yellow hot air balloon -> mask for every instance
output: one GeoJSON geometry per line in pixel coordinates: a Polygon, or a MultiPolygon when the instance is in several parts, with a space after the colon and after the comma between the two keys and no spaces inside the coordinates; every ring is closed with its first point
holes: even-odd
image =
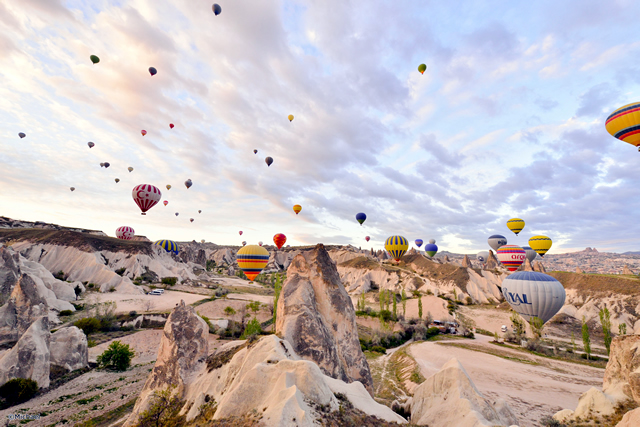
{"type": "Polygon", "coordinates": [[[521,232],[525,225],[525,221],[519,218],[512,218],[507,221],[507,227],[513,232],[517,235],[521,232]]]}
{"type": "Polygon", "coordinates": [[[292,115],[288,115],[288,120],[289,118],[290,122],[294,119],[294,116],[292,115]]]}
{"type": "Polygon", "coordinates": [[[250,281],[253,281],[256,277],[264,268],[267,264],[269,259],[269,252],[261,246],[255,245],[248,245],[242,247],[237,253],[236,257],[240,270],[241,268],[250,281]]]}
{"type": "Polygon", "coordinates": [[[399,262],[408,249],[409,246],[408,241],[405,237],[397,235],[388,238],[385,243],[385,248],[394,259],[395,261],[399,262]]]}
{"type": "Polygon", "coordinates": [[[293,206],[293,211],[297,214],[295,215],[299,214],[299,213],[302,209],[301,205],[296,204],[296,205],[293,206]]]}
{"type": "Polygon", "coordinates": [[[605,122],[606,130],[614,137],[637,147],[640,152],[640,103],[631,103],[619,108],[609,115],[605,122]]]}
{"type": "Polygon", "coordinates": [[[542,257],[545,255],[552,245],[552,241],[549,237],[541,235],[530,237],[529,242],[529,246],[538,254],[542,257]]]}
{"type": "Polygon", "coordinates": [[[170,190],[171,186],[172,185],[166,185],[167,190],[170,190]]]}

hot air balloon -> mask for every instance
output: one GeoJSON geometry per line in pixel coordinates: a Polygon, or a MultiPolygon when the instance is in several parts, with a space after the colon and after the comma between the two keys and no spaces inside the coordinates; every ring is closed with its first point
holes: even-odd
{"type": "Polygon", "coordinates": [[[130,166],[127,168],[129,172],[131,172],[135,169],[134,168],[130,166]]]}
{"type": "Polygon", "coordinates": [[[172,185],[166,185],[167,190],[170,190],[171,186],[172,185]]]}
{"type": "Polygon", "coordinates": [[[26,135],[26,134],[22,132],[21,132],[18,134],[21,139],[27,136],[26,135]]]}
{"type": "Polygon", "coordinates": [[[480,251],[476,256],[476,258],[479,262],[484,263],[488,260],[489,254],[489,252],[487,251],[480,251]]]}
{"type": "Polygon", "coordinates": [[[289,119],[291,123],[294,118],[294,116],[292,115],[288,115],[288,119],[289,119]]]}
{"type": "Polygon", "coordinates": [[[157,72],[157,71],[155,67],[151,67],[150,66],[149,71],[152,77],[153,76],[158,73],[157,72]]]}
{"type": "Polygon", "coordinates": [[[242,241],[242,246],[246,246],[247,242],[246,241],[242,241]]]}
{"type": "Polygon", "coordinates": [[[517,235],[521,232],[525,225],[525,221],[519,218],[512,218],[507,221],[507,227],[513,232],[517,235]]]}
{"type": "Polygon", "coordinates": [[[526,258],[526,253],[522,247],[515,245],[503,245],[497,249],[496,254],[498,260],[510,271],[514,271],[518,269],[524,262],[526,258]]]}
{"type": "Polygon", "coordinates": [[[501,246],[505,245],[507,244],[507,240],[504,236],[500,235],[493,235],[488,238],[488,243],[491,248],[495,251],[501,246]]]}
{"type": "Polygon", "coordinates": [[[360,224],[361,225],[365,222],[366,218],[367,218],[365,213],[359,213],[357,214],[356,215],[356,219],[360,224]]]}
{"type": "Polygon", "coordinates": [[[186,188],[188,189],[193,185],[191,179],[187,179],[184,184],[185,184],[186,188]]]}
{"type": "Polygon", "coordinates": [[[159,189],[153,185],[147,184],[142,184],[133,188],[132,192],[132,196],[135,202],[141,210],[141,215],[146,215],[147,211],[158,203],[161,197],[161,193],[159,189]]]}
{"type": "Polygon", "coordinates": [[[71,192],[75,191],[75,187],[70,187],[70,191],[73,191],[71,192]]]}
{"type": "Polygon", "coordinates": [[[100,166],[103,167],[104,167],[104,162],[100,163],[100,166]]]}
{"type": "Polygon", "coordinates": [[[172,123],[169,124],[169,125],[172,130],[174,128],[174,124],[172,123]]]}
{"type": "Polygon", "coordinates": [[[243,232],[241,229],[239,232],[239,235],[242,235],[243,233],[243,232]]]}
{"type": "Polygon", "coordinates": [[[638,131],[640,124],[640,103],[631,103],[619,108],[609,115],[605,122],[606,131],[619,140],[636,146],[640,152],[640,134],[638,131]]]}
{"type": "Polygon", "coordinates": [[[169,202],[166,200],[164,201],[163,202],[164,206],[167,206],[169,202]]]}
{"type": "Polygon", "coordinates": [[[269,260],[269,252],[263,247],[255,245],[247,245],[239,249],[237,253],[236,258],[239,267],[245,274],[250,281],[253,281],[256,277],[264,268],[267,264],[269,260]]]}
{"type": "Polygon", "coordinates": [[[115,178],[115,182],[118,183],[119,183],[120,179],[119,178],[115,178]]]}
{"type": "Polygon", "coordinates": [[[427,67],[426,64],[420,64],[418,68],[418,71],[422,74],[426,71],[427,67]]]}
{"type": "Polygon", "coordinates": [[[261,242],[260,240],[258,243],[259,246],[262,246],[263,244],[262,240],[261,242]]]}
{"type": "Polygon", "coordinates": [[[176,211],[175,216],[178,216],[180,214],[177,212],[176,211]]]}
{"type": "Polygon", "coordinates": [[[296,205],[293,206],[293,211],[297,214],[295,215],[299,214],[299,213],[302,209],[301,205],[296,204],[296,205]]]}
{"type": "Polygon", "coordinates": [[[563,306],[566,298],[566,293],[564,288],[560,282],[554,278],[544,273],[527,271],[520,271],[510,275],[504,279],[501,286],[503,295],[513,310],[530,322],[535,316],[542,320],[543,324],[550,320],[563,306]]]}
{"type": "Polygon", "coordinates": [[[205,239],[203,239],[202,238],[201,243],[205,243],[205,239]]]}
{"type": "Polygon", "coordinates": [[[179,248],[176,242],[168,240],[161,240],[154,242],[154,245],[157,245],[161,247],[167,251],[176,254],[178,254],[179,250],[179,248]]]}
{"type": "Polygon", "coordinates": [[[147,131],[145,130],[141,130],[142,137],[143,135],[144,137],[147,133],[147,131]]]}
{"type": "Polygon", "coordinates": [[[213,4],[212,8],[213,12],[216,16],[220,14],[221,13],[221,9],[220,5],[216,4],[213,4]]]}
{"type": "Polygon", "coordinates": [[[273,162],[273,158],[271,157],[266,157],[265,160],[266,163],[269,167],[273,162]]]}
{"type": "Polygon", "coordinates": [[[365,239],[368,243],[370,240],[370,236],[366,236],[365,239]]]}
{"type": "Polygon", "coordinates": [[[92,142],[88,142],[87,145],[90,147],[88,148],[92,148],[96,145],[92,142]]]}
{"type": "Polygon", "coordinates": [[[528,259],[530,263],[534,261],[537,255],[535,251],[530,247],[528,246],[523,246],[522,248],[525,250],[527,259],[528,259]]]}
{"type": "Polygon", "coordinates": [[[96,64],[100,62],[100,60],[98,56],[94,55],[90,55],[90,59],[93,64],[96,64]]]}
{"type": "Polygon", "coordinates": [[[198,212],[200,215],[202,211],[200,210],[198,210],[198,212]]]}
{"type": "Polygon", "coordinates": [[[190,222],[193,223],[194,222],[194,218],[190,218],[190,222]]]}
{"type": "Polygon", "coordinates": [[[423,240],[421,239],[416,239],[415,242],[416,245],[419,249],[422,246],[423,242],[423,240]]]}
{"type": "Polygon", "coordinates": [[[552,245],[552,241],[549,237],[541,235],[537,235],[530,238],[528,242],[531,248],[538,254],[543,258],[552,245]]]}
{"type": "Polygon", "coordinates": [[[273,240],[277,248],[280,249],[285,244],[287,239],[285,235],[281,233],[277,233],[279,234],[274,235],[273,240]]]}
{"type": "Polygon", "coordinates": [[[135,233],[134,229],[128,226],[122,226],[116,229],[116,236],[118,239],[129,240],[133,239],[135,233]]]}
{"type": "Polygon", "coordinates": [[[385,243],[385,249],[393,258],[398,263],[408,249],[408,240],[402,236],[396,235],[388,238],[385,243]]]}
{"type": "Polygon", "coordinates": [[[436,240],[434,239],[430,239],[429,242],[431,244],[436,244],[436,240]]]}
{"type": "Polygon", "coordinates": [[[425,245],[424,249],[426,254],[430,257],[432,257],[437,253],[438,249],[437,245],[434,243],[429,243],[425,245]]]}
{"type": "Polygon", "coordinates": [[[111,165],[110,164],[109,162],[105,162],[104,165],[105,168],[107,168],[111,165]]]}

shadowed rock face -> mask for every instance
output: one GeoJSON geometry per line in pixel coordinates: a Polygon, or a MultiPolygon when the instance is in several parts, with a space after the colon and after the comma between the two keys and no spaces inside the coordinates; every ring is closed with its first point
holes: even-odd
{"type": "Polygon", "coordinates": [[[47,316],[43,316],[33,322],[13,348],[3,355],[2,359],[0,359],[0,386],[13,378],[28,378],[37,381],[39,387],[49,387],[50,363],[50,357],[49,346],[50,336],[47,316]]]}
{"type": "Polygon", "coordinates": [[[19,261],[19,254],[15,253],[11,254],[11,252],[4,247],[0,247],[0,302],[4,303],[11,293],[20,276],[19,261]]]}
{"type": "Polygon", "coordinates": [[[88,365],[88,344],[86,335],[78,328],[74,326],[61,329],[52,334],[50,340],[50,364],[71,371],[84,368],[88,365]]]}
{"type": "Polygon", "coordinates": [[[315,362],[326,375],[347,382],[360,381],[373,397],[373,384],[370,370],[359,343],[354,309],[350,298],[342,285],[336,266],[322,244],[318,244],[313,251],[305,251],[294,258],[287,272],[287,279],[283,285],[277,309],[276,332],[289,342],[300,357],[315,362]]]}
{"type": "Polygon", "coordinates": [[[462,267],[467,268],[473,268],[473,267],[469,258],[467,255],[464,255],[464,257],[462,263],[462,267]]]}
{"type": "Polygon", "coordinates": [[[607,364],[603,381],[603,391],[608,394],[616,395],[621,398],[624,397],[635,400],[635,402],[640,404],[640,335],[624,335],[613,338],[610,349],[610,358],[607,364]]]}
{"type": "Polygon", "coordinates": [[[499,264],[495,256],[494,252],[490,250],[489,255],[484,268],[487,270],[493,270],[497,268],[499,264]]]}
{"type": "Polygon", "coordinates": [[[30,326],[35,319],[41,316],[46,316],[48,312],[48,307],[46,301],[39,293],[35,283],[32,278],[25,274],[23,274],[15,286],[7,303],[0,308],[0,343],[16,341],[30,326]]]}

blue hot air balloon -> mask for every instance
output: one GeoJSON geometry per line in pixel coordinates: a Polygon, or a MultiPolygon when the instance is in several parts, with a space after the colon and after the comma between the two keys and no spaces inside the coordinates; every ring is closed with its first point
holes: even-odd
{"type": "Polygon", "coordinates": [[[502,291],[503,295],[513,310],[529,321],[534,317],[540,318],[544,324],[551,319],[562,307],[565,301],[566,295],[565,289],[561,283],[553,277],[543,273],[527,271],[520,271],[510,275],[503,280],[502,285],[502,291]]]}
{"type": "Polygon", "coordinates": [[[157,245],[161,247],[167,251],[176,254],[180,251],[179,250],[177,243],[173,241],[169,240],[161,240],[154,242],[154,245],[157,245]]]}
{"type": "Polygon", "coordinates": [[[424,249],[426,254],[430,257],[432,257],[437,253],[438,249],[437,245],[436,245],[432,243],[427,243],[429,244],[426,244],[424,249]]]}
{"type": "Polygon", "coordinates": [[[423,242],[423,240],[421,239],[416,239],[415,242],[416,245],[419,249],[422,246],[423,242]]]}
{"type": "Polygon", "coordinates": [[[366,219],[367,218],[365,213],[360,213],[356,214],[356,220],[362,225],[363,223],[366,219]]]}
{"type": "Polygon", "coordinates": [[[212,9],[214,13],[216,16],[220,14],[221,12],[221,6],[217,4],[213,4],[212,9]]]}

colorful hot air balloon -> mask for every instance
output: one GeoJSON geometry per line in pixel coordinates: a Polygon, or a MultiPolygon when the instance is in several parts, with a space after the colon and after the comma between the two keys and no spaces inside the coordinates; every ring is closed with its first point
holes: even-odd
{"type": "Polygon", "coordinates": [[[242,246],[246,246],[247,242],[246,241],[242,241],[242,246]]]}
{"type": "Polygon", "coordinates": [[[260,240],[258,243],[259,246],[262,246],[263,244],[262,240],[261,242],[260,240]]]}
{"type": "Polygon", "coordinates": [[[504,236],[500,235],[493,235],[488,238],[488,243],[491,248],[495,251],[501,246],[505,245],[507,244],[507,240],[504,236]]]}
{"type": "Polygon", "coordinates": [[[289,118],[290,122],[294,119],[294,116],[292,115],[288,115],[288,120],[289,118]]]}
{"type": "Polygon", "coordinates": [[[220,14],[221,13],[221,9],[220,5],[216,4],[213,4],[212,7],[213,12],[216,16],[220,14]]]}
{"type": "Polygon", "coordinates": [[[239,235],[242,235],[243,233],[243,232],[241,229],[239,232],[239,235]]]}
{"type": "Polygon", "coordinates": [[[118,183],[119,183],[120,179],[119,178],[115,178],[115,182],[118,183]]]}
{"type": "Polygon", "coordinates": [[[167,190],[170,190],[171,186],[172,185],[166,185],[167,190]]]}
{"type": "Polygon", "coordinates": [[[161,247],[166,251],[171,253],[178,254],[179,250],[179,248],[176,242],[168,240],[161,240],[154,242],[154,245],[157,245],[161,247]]]}
{"type": "Polygon", "coordinates": [[[253,281],[256,277],[266,266],[269,260],[269,252],[263,247],[256,245],[247,245],[239,249],[237,253],[236,258],[239,267],[245,274],[250,281],[253,281]]]}
{"type": "Polygon", "coordinates": [[[370,240],[370,236],[366,236],[365,239],[368,243],[370,240]]]}
{"type": "Polygon", "coordinates": [[[257,154],[258,150],[256,149],[253,150],[254,154],[257,154]]]}
{"type": "Polygon", "coordinates": [[[293,211],[297,214],[295,215],[299,214],[299,213],[302,209],[301,205],[296,204],[296,205],[293,206],[293,211]]]}
{"type": "Polygon", "coordinates": [[[520,246],[514,245],[503,245],[497,249],[496,254],[498,260],[510,271],[514,271],[518,269],[524,262],[526,258],[526,252],[520,246]]]}
{"type": "Polygon", "coordinates": [[[265,160],[266,163],[269,167],[273,162],[273,158],[271,157],[266,157],[265,160]]]}
{"type": "Polygon", "coordinates": [[[192,179],[187,179],[184,184],[185,184],[186,188],[189,189],[193,184],[191,180],[192,179]]]}
{"type": "Polygon", "coordinates": [[[172,123],[169,124],[169,125],[172,130],[174,128],[174,124],[172,123]]]}
{"type": "Polygon", "coordinates": [[[393,258],[398,263],[408,249],[408,240],[402,236],[397,235],[387,238],[385,244],[385,249],[393,258]]]}
{"type": "Polygon", "coordinates": [[[619,108],[609,115],[605,122],[606,131],[619,140],[636,146],[640,152],[640,103],[631,103],[619,108]]]}
{"type": "Polygon", "coordinates": [[[134,168],[130,166],[127,168],[129,172],[131,172],[135,169],[134,168]]]}
{"type": "Polygon", "coordinates": [[[361,225],[365,222],[366,218],[367,218],[365,213],[359,213],[357,214],[356,215],[356,219],[360,224],[361,225]]]}
{"type": "Polygon", "coordinates": [[[510,275],[504,279],[501,286],[503,295],[511,308],[528,321],[532,321],[533,317],[537,317],[542,320],[543,324],[550,320],[563,306],[566,298],[566,293],[562,284],[553,277],[543,273],[527,271],[520,271],[510,275]]]}
{"type": "Polygon", "coordinates": [[[159,189],[153,185],[147,184],[142,184],[133,188],[132,192],[132,196],[135,202],[141,210],[141,215],[146,215],[147,211],[158,203],[161,197],[161,193],[159,189]]]}
{"type": "Polygon", "coordinates": [[[423,242],[423,240],[421,239],[416,239],[415,242],[416,245],[419,249],[422,246],[423,242]]]}
{"type": "Polygon", "coordinates": [[[194,218],[190,218],[190,222],[193,223],[194,222],[194,218]]]}
{"type": "Polygon", "coordinates": [[[71,192],[75,191],[75,187],[70,187],[70,191],[73,191],[71,192]]]}
{"type": "Polygon", "coordinates": [[[488,260],[489,254],[489,252],[487,251],[480,251],[476,256],[476,258],[479,262],[484,263],[488,260]]]}
{"type": "Polygon", "coordinates": [[[512,218],[507,221],[507,227],[513,232],[517,235],[521,232],[525,225],[525,221],[519,218],[512,218]]]}
{"type": "Polygon", "coordinates": [[[145,130],[141,130],[142,137],[143,135],[144,137],[147,133],[147,131],[145,130]]]}
{"type": "Polygon", "coordinates": [[[537,255],[537,254],[531,247],[527,246],[525,246],[521,247],[525,250],[527,259],[528,259],[530,263],[534,261],[537,255]]]}
{"type": "Polygon", "coordinates": [[[98,56],[94,55],[90,55],[90,59],[93,64],[96,64],[100,62],[100,60],[98,56]]]}
{"type": "Polygon", "coordinates": [[[201,243],[205,243],[205,239],[203,239],[202,238],[201,243]]]}
{"type": "Polygon", "coordinates": [[[552,245],[552,241],[549,237],[541,235],[537,235],[530,238],[528,242],[531,248],[538,254],[543,258],[552,245]]]}
{"type": "Polygon", "coordinates": [[[116,236],[118,239],[129,240],[133,239],[135,233],[134,229],[128,226],[122,226],[116,229],[116,236]]]}
{"type": "Polygon", "coordinates": [[[166,200],[164,201],[163,202],[164,206],[167,206],[169,202],[166,200]]]}
{"type": "Polygon", "coordinates": [[[422,74],[426,71],[427,67],[426,64],[420,64],[418,68],[418,71],[422,74]]]}
{"type": "Polygon", "coordinates": [[[437,253],[438,249],[437,245],[434,243],[427,243],[424,248],[425,252],[428,256],[432,258],[437,253]]]}
{"type": "Polygon", "coordinates": [[[92,142],[88,142],[87,145],[90,147],[88,148],[92,148],[96,145],[92,142]]]}
{"type": "Polygon", "coordinates": [[[155,76],[153,75],[157,74],[157,71],[155,67],[150,67],[148,71],[150,72],[151,76],[155,76]]]}
{"type": "Polygon", "coordinates": [[[277,248],[280,249],[285,244],[287,239],[285,235],[281,233],[277,233],[279,234],[274,235],[273,240],[277,248]]]}
{"type": "Polygon", "coordinates": [[[21,139],[27,136],[26,135],[26,134],[22,132],[18,133],[18,134],[21,139]]]}

